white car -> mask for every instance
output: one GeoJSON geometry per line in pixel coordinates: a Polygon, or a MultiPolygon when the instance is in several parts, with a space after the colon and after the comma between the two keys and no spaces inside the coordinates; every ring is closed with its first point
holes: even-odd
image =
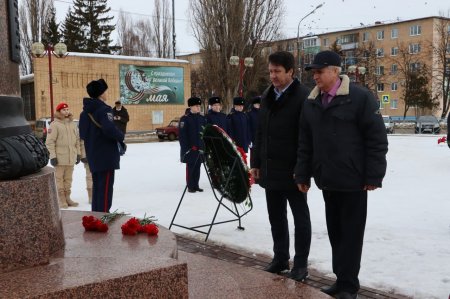
{"type": "Polygon", "coordinates": [[[394,123],[391,118],[391,117],[387,115],[383,115],[383,120],[386,128],[386,132],[389,134],[393,134],[394,132],[394,123]]]}

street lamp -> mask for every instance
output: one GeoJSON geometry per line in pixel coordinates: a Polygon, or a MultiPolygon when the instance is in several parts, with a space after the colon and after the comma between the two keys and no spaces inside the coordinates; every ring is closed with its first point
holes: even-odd
{"type": "Polygon", "coordinates": [[[239,72],[239,96],[243,98],[243,78],[244,72],[246,67],[253,67],[254,63],[254,59],[251,57],[241,58],[237,56],[231,56],[229,61],[230,65],[236,66],[240,65],[239,72]]]}
{"type": "Polygon", "coordinates": [[[350,65],[347,70],[349,72],[347,73],[355,74],[355,83],[361,82],[362,81],[357,79],[360,79],[360,76],[364,76],[366,72],[366,68],[362,66],[352,65],[350,65]]]}
{"type": "Polygon", "coordinates": [[[32,56],[36,58],[43,58],[44,56],[48,56],[49,74],[50,101],[51,115],[51,121],[55,120],[54,119],[53,90],[52,69],[51,58],[53,54],[57,58],[64,58],[68,55],[67,50],[67,46],[63,43],[57,43],[54,47],[52,44],[48,44],[46,48],[41,42],[37,42],[32,44],[32,56]]]}
{"type": "Polygon", "coordinates": [[[324,3],[320,3],[322,4],[317,5],[312,11],[307,14],[302,18],[300,20],[298,24],[297,37],[297,56],[299,72],[299,78],[301,81],[301,73],[302,71],[300,67],[300,61],[301,63],[300,56],[300,44],[299,33],[300,25],[303,20],[309,16],[314,13],[320,8],[324,5],[324,3]]]}

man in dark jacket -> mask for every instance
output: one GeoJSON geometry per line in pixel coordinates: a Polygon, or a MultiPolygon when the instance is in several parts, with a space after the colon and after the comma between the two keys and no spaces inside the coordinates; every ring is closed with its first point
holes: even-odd
{"type": "Polygon", "coordinates": [[[221,111],[222,107],[221,102],[221,98],[219,97],[211,97],[208,101],[208,103],[211,108],[208,112],[207,117],[206,115],[207,123],[209,124],[216,125],[223,129],[226,133],[227,131],[227,116],[223,113],[221,111]]]}
{"type": "Polygon", "coordinates": [[[121,101],[117,101],[115,102],[115,106],[113,109],[113,117],[115,125],[122,131],[123,134],[127,133],[126,132],[126,128],[127,124],[129,121],[129,115],[127,109],[122,105],[121,101]]]}
{"type": "Polygon", "coordinates": [[[369,90],[352,83],[346,75],[339,76],[341,60],[337,53],[330,51],[323,51],[316,55],[312,64],[304,68],[312,71],[317,86],[313,89],[304,105],[300,123],[298,158],[295,175],[299,189],[306,193],[309,189],[312,175],[316,184],[322,191],[325,203],[327,227],[332,250],[332,268],[337,277],[336,283],[322,291],[337,298],[356,298],[360,286],[358,281],[367,211],[367,192],[381,187],[386,170],[386,156],[388,145],[386,131],[378,104],[369,90]]]}
{"type": "Polygon", "coordinates": [[[113,189],[115,169],[120,169],[120,158],[118,146],[119,143],[123,144],[124,134],[113,124],[113,113],[111,107],[106,104],[107,98],[107,83],[102,79],[90,81],[86,88],[90,98],[83,98],[83,110],[80,115],[79,127],[80,137],[84,142],[87,158],[92,175],[93,185],[92,211],[105,212],[109,212],[112,204],[113,189]]]}
{"type": "Polygon", "coordinates": [[[309,210],[306,195],[298,190],[294,178],[294,171],[297,158],[298,136],[299,130],[298,126],[303,104],[309,93],[309,89],[302,85],[298,80],[293,78],[295,67],[295,61],[293,55],[288,52],[277,52],[269,55],[269,71],[272,84],[262,95],[259,118],[254,147],[254,153],[251,157],[251,172],[261,187],[265,188],[268,214],[272,232],[274,257],[272,261],[264,270],[273,273],[289,271],[289,232],[287,216],[287,202],[289,202],[295,225],[295,248],[294,265],[288,277],[302,282],[308,275],[307,266],[311,240],[311,226],[309,210]]]}
{"type": "Polygon", "coordinates": [[[201,106],[201,99],[197,97],[192,97],[188,99],[188,105],[190,108],[190,112],[186,115],[182,116],[179,123],[179,139],[181,150],[181,161],[186,164],[186,177],[188,192],[192,193],[197,192],[204,192],[199,186],[200,170],[202,159],[202,151],[204,147],[203,142],[200,135],[203,129],[206,124],[206,120],[204,116],[200,114],[201,106]]]}
{"type": "Polygon", "coordinates": [[[246,152],[248,152],[248,148],[250,144],[250,133],[249,128],[248,117],[244,111],[244,104],[245,100],[241,97],[235,97],[233,100],[233,108],[227,116],[227,124],[228,132],[227,132],[234,142],[246,152]]]}

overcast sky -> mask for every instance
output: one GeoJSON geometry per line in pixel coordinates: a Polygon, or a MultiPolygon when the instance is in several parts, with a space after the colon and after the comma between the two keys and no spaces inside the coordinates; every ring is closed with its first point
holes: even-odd
{"type": "MultiPolygon", "coordinates": [[[[450,2],[445,0],[373,0],[369,1],[359,0],[330,0],[326,1],[304,0],[284,0],[285,6],[285,16],[281,31],[285,38],[297,37],[297,29],[299,21],[316,7],[322,3],[322,7],[302,21],[300,25],[300,35],[305,35],[309,33],[317,34],[332,31],[337,31],[359,26],[372,24],[376,21],[382,21],[386,22],[432,16],[437,16],[441,13],[448,17],[450,8],[450,2]]],[[[188,12],[189,0],[175,0],[175,8],[177,53],[184,54],[198,52],[198,46],[192,34],[188,12]]],[[[119,9],[129,13],[132,18],[149,18],[153,11],[153,0],[108,0],[108,4],[112,9],[111,13],[115,16],[116,22],[119,9]]],[[[73,0],[54,0],[59,20],[63,18],[73,0]]]]}

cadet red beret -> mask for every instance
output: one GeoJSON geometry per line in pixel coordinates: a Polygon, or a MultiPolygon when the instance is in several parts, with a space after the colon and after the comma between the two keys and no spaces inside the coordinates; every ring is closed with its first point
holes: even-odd
{"type": "Polygon", "coordinates": [[[67,104],[63,102],[62,102],[56,106],[56,111],[60,111],[61,109],[68,108],[68,104],[67,104]]]}

